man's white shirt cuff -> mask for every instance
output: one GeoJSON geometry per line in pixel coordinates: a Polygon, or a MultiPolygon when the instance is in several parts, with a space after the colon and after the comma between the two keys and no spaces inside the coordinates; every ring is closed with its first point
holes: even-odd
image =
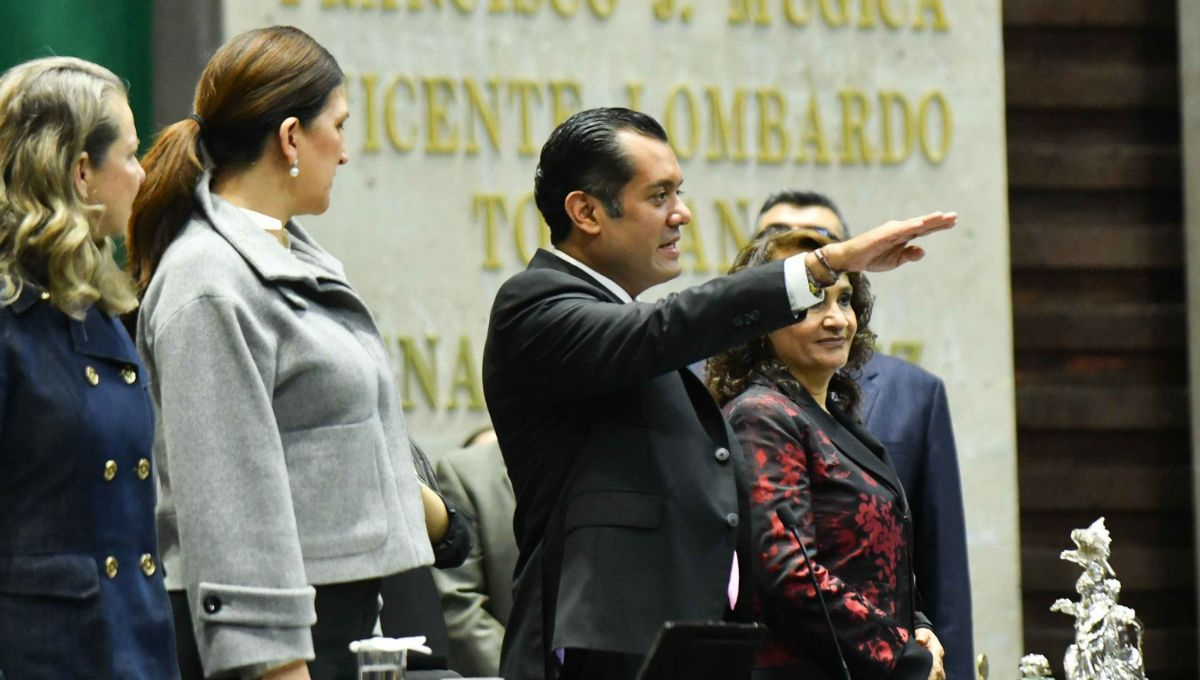
{"type": "Polygon", "coordinates": [[[804,252],[788,257],[784,262],[784,269],[785,283],[790,304],[793,312],[798,313],[823,301],[824,297],[824,290],[819,291],[818,295],[814,296],[810,290],[805,262],[804,252]]]}

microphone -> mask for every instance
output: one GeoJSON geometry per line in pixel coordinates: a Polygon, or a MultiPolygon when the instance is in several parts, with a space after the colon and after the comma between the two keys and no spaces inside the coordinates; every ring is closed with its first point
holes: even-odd
{"type": "Polygon", "coordinates": [[[844,680],[852,680],[830,616],[828,608],[820,587],[807,549],[804,544],[798,528],[798,521],[792,509],[786,505],[781,505],[776,513],[783,526],[789,530],[796,539],[802,554],[818,600],[836,652],[844,680]]]}

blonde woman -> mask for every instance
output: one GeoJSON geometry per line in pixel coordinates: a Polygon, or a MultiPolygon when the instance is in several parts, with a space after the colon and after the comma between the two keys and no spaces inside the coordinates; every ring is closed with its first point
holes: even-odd
{"type": "Polygon", "coordinates": [[[123,231],[144,175],[136,156],[138,141],[124,86],[109,70],[74,58],[53,57],[20,64],[0,76],[0,470],[0,678],[178,678],[170,613],[153,524],[155,488],[151,470],[153,415],[140,362],[130,338],[115,316],[137,306],[133,285],[112,261],[107,238],[123,231]]]}

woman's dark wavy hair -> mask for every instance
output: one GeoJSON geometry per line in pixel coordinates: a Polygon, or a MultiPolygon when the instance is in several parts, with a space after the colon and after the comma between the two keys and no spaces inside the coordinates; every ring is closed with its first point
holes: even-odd
{"type": "MultiPolygon", "coordinates": [[[[803,389],[774,352],[765,336],[714,356],[708,361],[706,371],[707,386],[719,404],[724,405],[748,389],[753,378],[759,376],[775,383],[792,382],[798,389],[803,389]]],[[[875,336],[869,326],[873,302],[868,279],[860,273],[848,273],[853,290],[850,303],[857,319],[857,330],[852,339],[848,362],[831,378],[828,395],[843,411],[857,419],[857,412],[862,396],[857,380],[861,368],[869,359],[873,351],[875,336]]],[[[739,252],[729,273],[761,265],[791,253],[811,251],[834,241],[812,230],[797,228],[766,234],[753,240],[739,252]]]]}

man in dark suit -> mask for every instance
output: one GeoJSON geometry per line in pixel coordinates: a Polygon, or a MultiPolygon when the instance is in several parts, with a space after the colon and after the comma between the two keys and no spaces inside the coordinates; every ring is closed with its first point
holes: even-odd
{"type": "Polygon", "coordinates": [[[503,284],[494,303],[483,360],[484,391],[517,498],[514,525],[519,548],[513,609],[505,635],[500,672],[509,680],[602,678],[633,679],[664,620],[747,619],[749,578],[741,525],[746,491],[736,471],[742,456],[718,408],[686,365],[794,322],[797,313],[816,303],[842,271],[887,270],[923,255],[910,239],[954,224],[955,215],[940,213],[886,225],[855,239],[709,282],[652,304],[634,302],[636,295],[679,274],[679,230],[691,217],[680,195],[682,173],[661,126],[649,116],[625,109],[593,109],[574,115],[557,128],[543,147],[535,180],[535,200],[550,228],[554,250],[539,250],[526,270],[503,284]]]}
{"type": "MultiPolygon", "coordinates": [[[[946,652],[944,662],[948,680],[969,680],[974,679],[971,599],[964,513],[957,455],[944,384],[939,378],[908,362],[876,352],[863,369],[859,382],[863,392],[862,416],[866,428],[883,443],[891,457],[914,513],[916,579],[924,600],[922,611],[929,617],[946,652]]],[[[812,229],[839,240],[850,236],[841,212],[829,197],[815,192],[784,190],[771,195],[760,210],[756,231],[799,228],[812,229]]]]}

